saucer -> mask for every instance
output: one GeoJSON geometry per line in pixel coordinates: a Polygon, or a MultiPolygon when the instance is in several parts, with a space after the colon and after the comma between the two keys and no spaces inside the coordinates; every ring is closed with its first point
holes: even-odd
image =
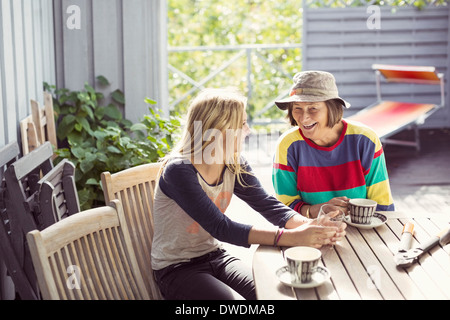
{"type": "Polygon", "coordinates": [[[383,214],[375,212],[373,216],[370,224],[361,224],[353,223],[351,220],[350,216],[346,216],[344,222],[349,225],[362,229],[370,229],[378,227],[386,223],[387,219],[387,217],[383,214]]]}
{"type": "Polygon", "coordinates": [[[313,288],[321,285],[330,278],[330,272],[326,267],[318,266],[316,271],[312,275],[312,280],[307,283],[291,283],[291,277],[289,271],[288,266],[284,266],[277,270],[276,274],[279,279],[283,284],[296,288],[313,288]]]}

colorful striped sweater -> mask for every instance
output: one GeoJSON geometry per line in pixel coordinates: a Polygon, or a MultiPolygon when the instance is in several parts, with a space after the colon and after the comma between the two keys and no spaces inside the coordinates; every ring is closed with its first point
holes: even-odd
{"type": "Polygon", "coordinates": [[[320,147],[304,137],[300,129],[295,127],[283,134],[278,142],[274,161],[272,178],[277,199],[299,212],[302,205],[306,203],[312,205],[326,202],[335,197],[344,196],[351,198],[368,198],[378,202],[377,211],[390,211],[395,209],[392,198],[383,150],[380,140],[374,131],[360,123],[343,120],[344,128],[338,142],[330,147],[320,147]]]}

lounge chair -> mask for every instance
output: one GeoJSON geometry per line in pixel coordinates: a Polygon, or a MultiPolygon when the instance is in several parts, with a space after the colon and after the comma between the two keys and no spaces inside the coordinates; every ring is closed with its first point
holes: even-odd
{"type": "Polygon", "coordinates": [[[347,118],[347,119],[363,123],[375,130],[383,143],[388,144],[395,144],[415,147],[419,152],[420,148],[420,143],[418,127],[430,116],[439,109],[444,107],[445,103],[444,75],[436,72],[435,67],[411,66],[388,65],[374,64],[372,67],[376,74],[377,97],[378,101],[374,104],[347,118]],[[441,104],[413,103],[394,101],[383,101],[381,95],[381,74],[385,77],[388,83],[408,83],[430,85],[439,85],[441,94],[441,104]],[[388,139],[393,135],[407,128],[414,128],[415,136],[415,141],[409,141],[388,139]]]}

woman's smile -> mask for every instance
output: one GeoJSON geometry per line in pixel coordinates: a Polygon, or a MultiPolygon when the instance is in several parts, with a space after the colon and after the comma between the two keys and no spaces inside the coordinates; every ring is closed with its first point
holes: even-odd
{"type": "Polygon", "coordinates": [[[307,125],[304,124],[302,127],[307,131],[310,131],[316,127],[317,123],[318,122],[314,122],[314,123],[307,125]]]}

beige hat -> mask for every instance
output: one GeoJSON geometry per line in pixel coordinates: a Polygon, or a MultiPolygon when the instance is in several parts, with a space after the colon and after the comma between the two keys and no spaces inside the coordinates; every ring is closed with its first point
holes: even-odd
{"type": "Polygon", "coordinates": [[[339,96],[334,76],[330,73],[322,71],[304,71],[296,74],[293,79],[294,83],[289,96],[290,97],[274,102],[281,110],[286,110],[290,103],[295,102],[317,102],[335,99],[339,100],[345,108],[349,108],[350,104],[341,98],[339,96]]]}

